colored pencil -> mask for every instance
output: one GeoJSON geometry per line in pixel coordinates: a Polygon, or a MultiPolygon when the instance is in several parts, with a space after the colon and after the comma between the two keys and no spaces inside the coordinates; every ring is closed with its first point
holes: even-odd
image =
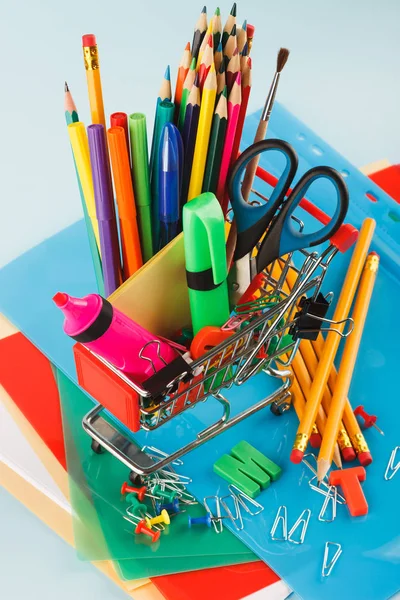
{"type": "Polygon", "coordinates": [[[240,53],[241,53],[247,41],[247,30],[246,32],[247,27],[247,23],[246,19],[243,23],[242,27],[238,27],[237,30],[237,44],[239,52],[240,53]]]}
{"type": "Polygon", "coordinates": [[[180,105],[178,125],[179,130],[182,132],[185,118],[186,107],[188,98],[196,76],[196,58],[192,58],[191,64],[187,74],[183,85],[181,102],[180,105]]]}
{"type": "Polygon", "coordinates": [[[159,92],[157,100],[157,103],[167,100],[171,101],[172,97],[171,83],[170,78],[170,66],[168,65],[165,72],[159,92]]]}
{"type": "Polygon", "coordinates": [[[222,45],[225,49],[225,45],[231,32],[234,25],[236,25],[236,3],[234,3],[231,10],[223,30],[222,39],[222,45]]]}
{"type": "Polygon", "coordinates": [[[222,42],[220,41],[217,48],[214,53],[214,60],[216,72],[218,73],[222,60],[223,62],[222,42]]]}
{"type": "Polygon", "coordinates": [[[195,26],[193,39],[192,44],[192,56],[197,59],[200,48],[204,37],[207,30],[207,17],[206,6],[204,6],[201,13],[199,18],[195,26]]]}
{"type": "Polygon", "coordinates": [[[215,104],[217,88],[216,76],[214,63],[213,62],[203,88],[198,128],[194,155],[188,195],[188,200],[195,198],[201,193],[208,146],[215,104]]]}
{"type": "Polygon", "coordinates": [[[254,34],[255,28],[253,25],[249,24],[247,24],[246,30],[248,46],[248,49],[249,55],[252,48],[254,34]]]}
{"type": "Polygon", "coordinates": [[[213,64],[213,59],[214,55],[213,50],[213,37],[211,33],[208,38],[207,44],[203,55],[201,61],[198,71],[199,77],[199,87],[201,92],[202,92],[204,84],[212,64],[213,64]]]}
{"type": "Polygon", "coordinates": [[[219,6],[217,8],[213,17],[213,23],[212,27],[213,35],[214,49],[217,49],[221,40],[222,36],[222,25],[219,6]]]}
{"type": "Polygon", "coordinates": [[[109,149],[113,176],[120,228],[121,246],[123,261],[123,274],[125,281],[142,266],[143,262],[140,245],[140,240],[136,215],[136,208],[131,175],[130,162],[125,136],[125,131],[123,127],[117,126],[108,129],[107,133],[109,145],[109,149]]]}
{"type": "Polygon", "coordinates": [[[146,122],[145,114],[137,113],[129,115],[129,122],[131,158],[133,182],[136,205],[143,261],[146,262],[153,256],[153,245],[151,219],[151,199],[148,156],[148,148],[146,122]]]}
{"type": "Polygon", "coordinates": [[[212,28],[213,21],[211,20],[209,24],[201,46],[198,54],[197,61],[197,66],[196,68],[199,72],[199,68],[202,62],[202,58],[205,51],[208,43],[209,43],[209,36],[214,34],[213,33],[212,28]]]}
{"type": "Polygon", "coordinates": [[[229,60],[231,59],[235,50],[237,46],[236,25],[234,25],[226,42],[225,46],[223,50],[224,57],[229,60]]]}
{"type": "Polygon", "coordinates": [[[183,86],[192,60],[190,48],[190,42],[188,42],[185,48],[178,70],[174,99],[175,109],[174,121],[177,122],[179,117],[180,106],[182,99],[183,86]]]}
{"type": "Polygon", "coordinates": [[[128,155],[128,159],[130,162],[130,155],[129,136],[128,117],[127,113],[121,112],[116,112],[110,115],[110,127],[123,127],[125,134],[125,138],[127,147],[128,155]]]}
{"type": "Polygon", "coordinates": [[[250,57],[246,57],[247,63],[245,67],[242,72],[242,76],[241,80],[242,84],[242,101],[240,107],[239,117],[235,135],[231,158],[231,166],[236,159],[238,155],[243,128],[246,115],[249,98],[251,89],[251,62],[252,62],[250,57]]]}
{"type": "Polygon", "coordinates": [[[226,214],[228,203],[228,198],[226,188],[226,181],[231,159],[233,145],[239,116],[241,100],[241,74],[239,70],[228,99],[228,123],[226,133],[218,182],[217,191],[217,197],[222,207],[224,214],[226,214]]]}
{"type": "Polygon", "coordinates": [[[221,95],[226,84],[225,63],[226,62],[222,61],[217,76],[217,96],[216,98],[217,104],[221,95]]]}
{"type": "Polygon", "coordinates": [[[247,41],[245,45],[243,48],[241,53],[240,54],[240,67],[243,74],[243,72],[247,63],[248,53],[248,48],[247,41]]]}
{"type": "Polygon", "coordinates": [[[231,90],[236,79],[237,75],[240,71],[240,60],[239,56],[238,49],[236,48],[228,64],[226,71],[226,84],[228,88],[228,95],[231,90]]]}
{"type": "Polygon", "coordinates": [[[98,50],[96,40],[96,36],[92,34],[86,34],[82,36],[83,51],[87,82],[92,124],[101,124],[106,128],[102,91],[99,60],[98,55],[98,50]]]}
{"type": "MultiPolygon", "coordinates": [[[[97,245],[92,223],[89,216],[75,160],[74,158],[74,164],[79,190],[89,244],[96,280],[98,292],[99,294],[104,296],[104,285],[100,255],[98,246],[97,245]]],[[[67,126],[73,123],[79,122],[79,117],[73,98],[66,82],[65,84],[65,88],[64,109],[67,126]]]]}
{"type": "MultiPolygon", "coordinates": [[[[302,459],[306,449],[312,426],[315,421],[315,417],[322,398],[323,391],[327,383],[328,379],[340,341],[340,337],[336,330],[327,333],[324,347],[310,391],[306,410],[299,425],[290,457],[292,462],[299,463],[302,459]]],[[[349,266],[334,313],[333,320],[339,323],[335,327],[341,331],[344,327],[343,322],[348,316],[351,306],[364,265],[375,227],[374,219],[366,218],[363,223],[349,266]]]]}
{"type": "Polygon", "coordinates": [[[204,177],[202,191],[216,193],[221,163],[227,125],[228,116],[227,105],[227,87],[225,86],[217,104],[213,118],[210,140],[204,177]]]}
{"type": "Polygon", "coordinates": [[[186,203],[187,199],[191,173],[196,141],[200,110],[200,100],[199,75],[197,74],[188,99],[182,136],[184,151],[184,164],[182,180],[181,199],[181,208],[186,203]]]}
{"type": "Polygon", "coordinates": [[[322,481],[326,475],[331,465],[334,444],[337,437],[342,417],[356,362],[360,344],[379,265],[379,256],[372,251],[365,261],[352,316],[354,323],[354,328],[350,336],[346,340],[337,377],[325,431],[318,457],[318,481],[322,481]]]}

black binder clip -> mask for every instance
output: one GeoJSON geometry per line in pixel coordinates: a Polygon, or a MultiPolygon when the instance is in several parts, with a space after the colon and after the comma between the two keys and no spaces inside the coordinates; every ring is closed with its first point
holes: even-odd
{"type": "Polygon", "coordinates": [[[289,332],[292,336],[294,340],[301,339],[316,340],[323,324],[330,304],[320,292],[316,299],[302,297],[299,303],[300,310],[297,312],[294,318],[294,324],[290,327],[289,332]]]}

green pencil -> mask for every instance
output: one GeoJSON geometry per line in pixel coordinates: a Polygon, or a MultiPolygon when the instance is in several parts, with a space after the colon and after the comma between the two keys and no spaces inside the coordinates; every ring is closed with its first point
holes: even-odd
{"type": "Polygon", "coordinates": [[[182,134],[185,118],[186,108],[189,95],[193,85],[195,79],[196,73],[196,58],[192,58],[191,64],[188,72],[185,79],[182,92],[179,115],[178,124],[178,128],[182,134]]]}
{"type": "MultiPolygon", "coordinates": [[[[92,225],[88,214],[80,180],[76,167],[75,161],[74,159],[74,164],[81,200],[88,239],[95,275],[99,295],[105,296],[104,284],[101,260],[92,225]]],[[[70,91],[66,82],[65,83],[65,92],[64,103],[65,117],[67,125],[79,121],[77,110],[70,91]]]]}
{"type": "Polygon", "coordinates": [[[227,111],[227,87],[225,86],[217,104],[214,114],[213,119],[209,145],[208,149],[206,166],[202,190],[204,192],[211,192],[216,193],[221,163],[227,125],[228,114],[227,111]]]}
{"type": "Polygon", "coordinates": [[[151,198],[149,172],[146,121],[145,115],[140,113],[134,113],[129,116],[129,124],[132,172],[139,230],[143,261],[146,262],[153,256],[153,245],[151,215],[151,198]]]}

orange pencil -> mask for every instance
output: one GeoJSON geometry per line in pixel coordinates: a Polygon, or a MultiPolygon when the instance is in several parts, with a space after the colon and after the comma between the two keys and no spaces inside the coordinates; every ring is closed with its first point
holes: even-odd
{"type": "Polygon", "coordinates": [[[205,81],[209,72],[214,59],[213,46],[213,35],[209,34],[206,47],[202,56],[201,61],[198,72],[199,74],[199,85],[200,91],[202,91],[205,81]]]}
{"type": "Polygon", "coordinates": [[[124,279],[127,279],[143,265],[139,234],[136,216],[136,209],[132,183],[129,157],[125,137],[125,133],[123,127],[110,127],[107,132],[111,162],[119,216],[121,239],[123,262],[123,271],[124,279]]]}
{"type": "Polygon", "coordinates": [[[175,122],[177,121],[179,113],[180,105],[182,99],[182,95],[183,87],[191,62],[192,58],[190,48],[190,42],[188,42],[185,48],[178,70],[177,79],[175,89],[174,101],[175,105],[175,122]]]}

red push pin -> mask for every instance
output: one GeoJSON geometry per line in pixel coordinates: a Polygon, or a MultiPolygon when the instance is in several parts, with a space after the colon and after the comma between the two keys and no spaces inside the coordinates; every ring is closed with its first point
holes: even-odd
{"type": "Polygon", "coordinates": [[[134,493],[138,496],[137,497],[140,502],[143,502],[145,496],[148,489],[144,486],[140,488],[133,487],[131,486],[126,482],[124,482],[121,488],[121,494],[124,495],[128,493],[134,493]]]}
{"type": "Polygon", "coordinates": [[[146,522],[144,520],[140,520],[135,529],[135,534],[143,534],[148,536],[151,538],[151,542],[154,543],[158,541],[160,537],[161,533],[160,531],[153,531],[146,526],[146,522]]]}
{"type": "Polygon", "coordinates": [[[384,432],[376,425],[377,417],[376,415],[370,415],[365,411],[363,406],[361,405],[354,409],[354,413],[356,416],[360,416],[364,421],[364,428],[369,428],[372,426],[376,428],[380,434],[384,435],[384,432]]]}

